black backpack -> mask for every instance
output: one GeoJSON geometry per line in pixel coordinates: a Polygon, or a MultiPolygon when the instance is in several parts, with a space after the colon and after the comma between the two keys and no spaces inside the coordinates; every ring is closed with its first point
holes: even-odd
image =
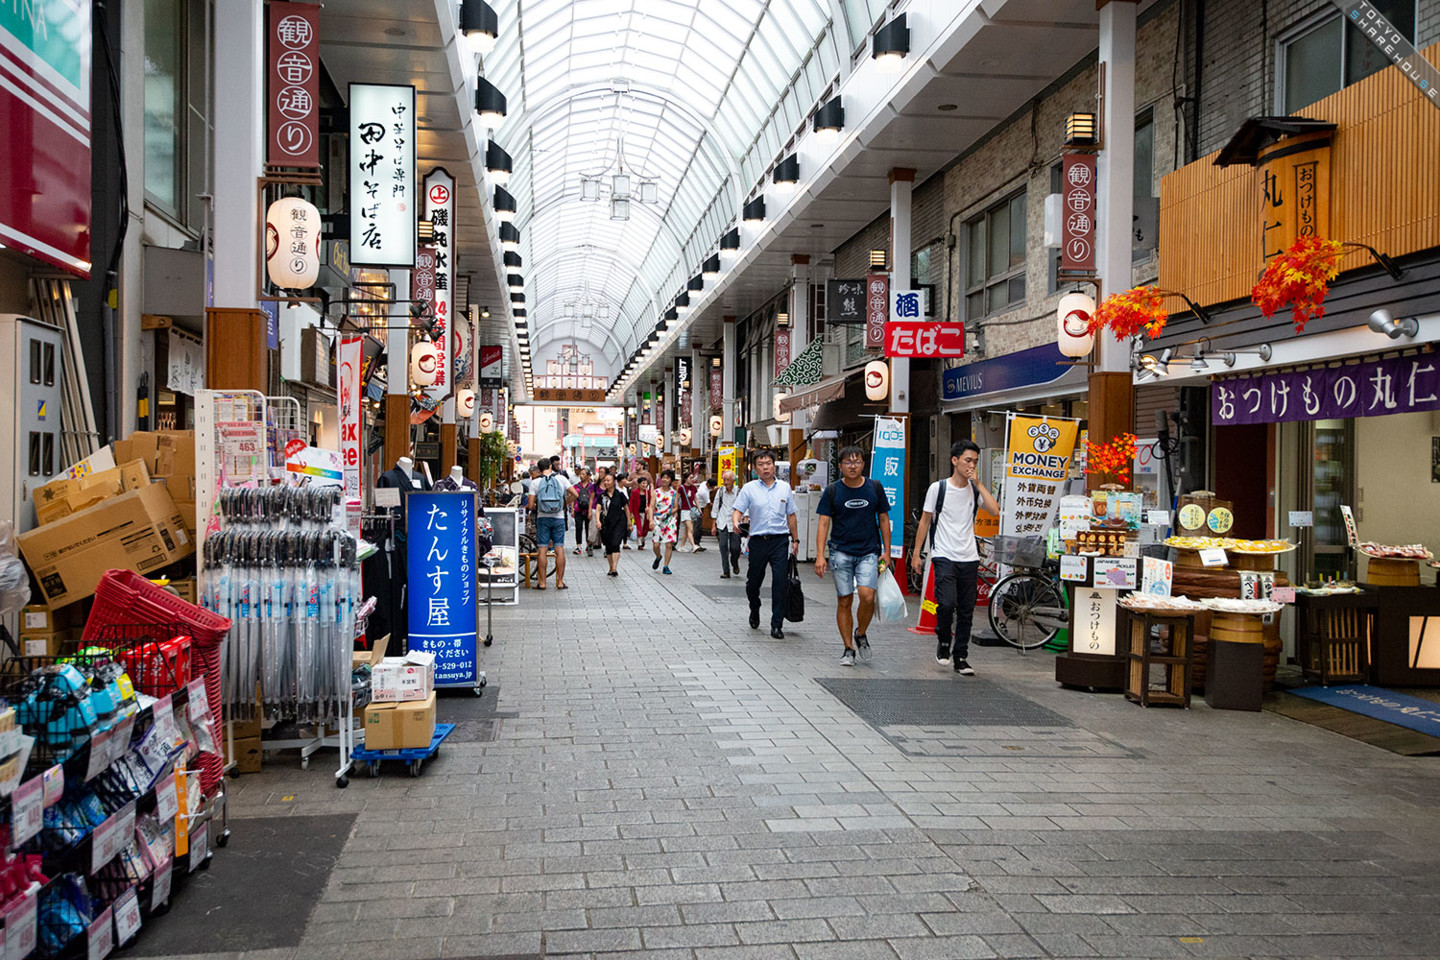
{"type": "MultiPolygon", "coordinates": [[[[934,550],[934,542],[940,516],[944,505],[948,485],[948,479],[942,479],[937,482],[939,486],[934,514],[928,533],[929,547],[932,554],[934,550]]],[[[972,515],[972,525],[973,518],[978,516],[981,497],[978,485],[972,483],[972,488],[974,495],[974,511],[972,515]]]]}

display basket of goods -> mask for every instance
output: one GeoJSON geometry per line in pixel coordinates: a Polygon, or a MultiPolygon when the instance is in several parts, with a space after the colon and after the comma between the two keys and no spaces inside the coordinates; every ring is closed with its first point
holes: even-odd
{"type": "Polygon", "coordinates": [[[1420,586],[1419,562],[1433,560],[1433,554],[1421,544],[1401,545],[1380,544],[1372,541],[1362,541],[1356,547],[1367,559],[1366,583],[1373,586],[1420,586]]]}
{"type": "Polygon", "coordinates": [[[1045,539],[1041,537],[998,536],[993,538],[994,556],[997,563],[1014,567],[1037,568],[1043,566],[1047,555],[1045,539]]]}
{"type": "Polygon", "coordinates": [[[1261,540],[1227,539],[1224,548],[1227,552],[1231,567],[1241,570],[1256,570],[1260,571],[1273,570],[1279,556],[1297,549],[1297,545],[1283,539],[1261,540]]]}
{"type": "Polygon", "coordinates": [[[1224,549],[1225,539],[1217,537],[1175,535],[1164,539],[1163,544],[1171,550],[1171,559],[1176,566],[1200,568],[1204,566],[1199,551],[1213,549],[1224,549]]]}
{"type": "Polygon", "coordinates": [[[1184,596],[1162,596],[1142,593],[1137,591],[1126,595],[1118,601],[1119,605],[1134,612],[1147,612],[1183,614],[1199,612],[1207,609],[1203,603],[1184,596]]]}

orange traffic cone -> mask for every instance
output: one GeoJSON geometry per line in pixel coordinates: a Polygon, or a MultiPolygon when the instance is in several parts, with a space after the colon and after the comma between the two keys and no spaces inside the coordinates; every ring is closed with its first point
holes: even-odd
{"type": "Polygon", "coordinates": [[[938,605],[935,600],[935,590],[933,564],[927,563],[924,590],[924,595],[921,605],[921,613],[917,626],[908,628],[910,632],[921,635],[934,635],[936,626],[938,605]]]}

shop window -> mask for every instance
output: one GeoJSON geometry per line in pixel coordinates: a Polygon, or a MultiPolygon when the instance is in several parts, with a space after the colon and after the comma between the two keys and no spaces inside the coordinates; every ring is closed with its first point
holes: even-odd
{"type": "Polygon", "coordinates": [[[168,212],[177,213],[181,206],[183,179],[184,76],[185,0],[144,0],[144,180],[146,192],[150,199],[168,212]]]}
{"type": "Polygon", "coordinates": [[[1137,116],[1134,136],[1133,159],[1133,211],[1132,262],[1142,261],[1153,255],[1158,248],[1158,221],[1159,207],[1158,198],[1154,196],[1154,123],[1152,110],[1146,109],[1137,116]]]}
{"type": "MultiPolygon", "coordinates": [[[[1276,76],[1281,85],[1277,99],[1283,113],[1293,113],[1390,65],[1390,59],[1355,26],[1346,24],[1338,12],[1307,24],[1280,44],[1280,67],[1276,76]]],[[[1371,0],[1371,5],[1413,43],[1416,31],[1416,0],[1371,0]]]]}
{"type": "Polygon", "coordinates": [[[1002,201],[966,224],[966,317],[973,320],[1003,311],[1025,299],[1026,235],[1026,204],[1023,192],[1002,201]]]}

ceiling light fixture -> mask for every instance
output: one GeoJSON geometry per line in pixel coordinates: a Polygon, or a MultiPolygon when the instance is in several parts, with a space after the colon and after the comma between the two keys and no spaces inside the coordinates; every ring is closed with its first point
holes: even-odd
{"type": "Polygon", "coordinates": [[[903,68],[903,62],[910,50],[910,31],[907,24],[907,14],[901,13],[875,32],[872,42],[872,58],[878,61],[881,70],[887,72],[897,72],[903,68]]]}
{"type": "Polygon", "coordinates": [[[520,255],[516,252],[510,252],[508,251],[503,254],[503,265],[508,268],[519,268],[523,267],[523,261],[520,255]]]}
{"type": "Polygon", "coordinates": [[[720,256],[729,258],[737,255],[741,242],[740,231],[738,227],[732,229],[721,237],[719,244],[720,256]]]}
{"type": "Polygon", "coordinates": [[[417,241],[421,243],[428,243],[434,240],[434,226],[433,221],[426,219],[419,219],[417,222],[417,241]]]}
{"type": "Polygon", "coordinates": [[[492,129],[501,125],[507,113],[507,100],[504,94],[484,77],[478,77],[475,97],[475,111],[482,126],[492,129]]]}
{"type": "Polygon", "coordinates": [[[675,310],[679,316],[683,316],[690,310],[690,299],[688,291],[683,291],[675,298],[675,310]]]}
{"type": "Polygon", "coordinates": [[[721,272],[722,267],[720,255],[717,253],[705,260],[702,269],[702,276],[708,279],[712,279],[718,276],[721,272]]]}
{"type": "Polygon", "coordinates": [[[491,52],[498,37],[498,15],[486,0],[464,0],[460,10],[459,26],[472,52],[481,56],[487,55],[491,52]]]}
{"type": "Polygon", "coordinates": [[[598,202],[607,190],[610,196],[611,220],[626,221],[630,218],[631,201],[635,200],[648,205],[658,203],[658,179],[641,173],[627,166],[624,150],[623,136],[617,139],[617,151],[615,161],[596,173],[582,174],[580,183],[581,191],[580,198],[587,202],[598,202]],[[610,178],[608,184],[604,181],[608,173],[610,178]]]}
{"type": "Polygon", "coordinates": [[[482,319],[489,319],[491,315],[489,308],[488,307],[482,307],[480,315],[482,319]]]}
{"type": "Polygon", "coordinates": [[[687,284],[687,290],[690,292],[701,292],[704,288],[704,281],[703,274],[692,277],[687,284]]]}
{"type": "Polygon", "coordinates": [[[521,238],[519,229],[512,223],[502,222],[500,226],[499,235],[503,251],[518,251],[521,238]]]}
{"type": "Polygon", "coordinates": [[[1403,337],[1414,338],[1419,335],[1419,320],[1415,317],[1406,317],[1396,320],[1390,310],[1381,308],[1370,314],[1367,325],[1369,329],[1377,333],[1383,334],[1393,340],[1403,337]]]}
{"type": "Polygon", "coordinates": [[[1064,144],[1068,146],[1079,147],[1092,147],[1098,145],[1098,130],[1097,115],[1092,112],[1077,112],[1066,116],[1064,144]]]}
{"type": "Polygon", "coordinates": [[[800,166],[797,154],[792,154],[778,163],[772,175],[772,181],[778,191],[785,194],[793,193],[800,179],[800,166]]]}
{"type": "Polygon", "coordinates": [[[888,261],[888,255],[886,250],[882,249],[872,249],[869,253],[869,268],[874,269],[884,270],[888,261]]]}
{"type": "Polygon", "coordinates": [[[507,283],[508,287],[511,292],[524,292],[524,279],[521,274],[507,274],[507,283]]]}
{"type": "Polygon", "coordinates": [[[497,216],[502,223],[508,223],[514,219],[517,209],[516,199],[504,187],[495,186],[493,201],[497,216]]]}
{"type": "Polygon", "coordinates": [[[845,115],[841,96],[836,96],[821,106],[816,112],[813,123],[813,130],[820,141],[829,143],[837,140],[844,127],[845,115]]]}
{"type": "Polygon", "coordinates": [[[494,141],[490,140],[487,145],[486,152],[486,166],[493,182],[498,185],[504,185],[508,183],[513,169],[513,161],[510,155],[494,141]]]}
{"type": "Polygon", "coordinates": [[[766,210],[765,199],[762,194],[744,205],[742,215],[742,219],[746,222],[763,222],[766,218],[766,210]]]}

